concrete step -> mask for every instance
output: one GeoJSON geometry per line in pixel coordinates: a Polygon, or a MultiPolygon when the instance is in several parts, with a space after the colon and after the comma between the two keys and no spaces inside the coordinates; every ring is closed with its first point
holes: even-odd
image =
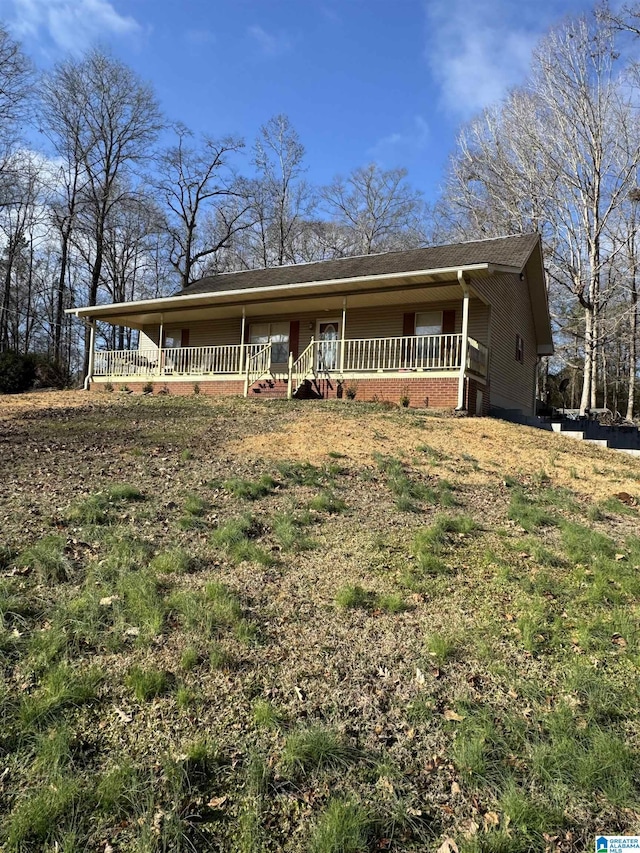
{"type": "Polygon", "coordinates": [[[601,439],[585,438],[584,441],[590,444],[600,447],[609,448],[609,442],[605,439],[601,439]]]}

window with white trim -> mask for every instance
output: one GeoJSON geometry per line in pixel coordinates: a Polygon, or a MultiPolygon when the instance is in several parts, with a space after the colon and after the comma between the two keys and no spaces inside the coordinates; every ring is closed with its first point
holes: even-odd
{"type": "Polygon", "coordinates": [[[285,364],[288,362],[289,348],[289,340],[290,326],[289,322],[276,322],[272,323],[256,323],[250,325],[250,343],[257,344],[267,345],[270,341],[272,345],[271,358],[272,363],[279,364],[285,364]]]}
{"type": "Polygon", "coordinates": [[[442,328],[443,316],[442,311],[432,311],[430,312],[424,312],[416,313],[415,318],[415,334],[419,336],[436,335],[442,334],[442,328]]]}

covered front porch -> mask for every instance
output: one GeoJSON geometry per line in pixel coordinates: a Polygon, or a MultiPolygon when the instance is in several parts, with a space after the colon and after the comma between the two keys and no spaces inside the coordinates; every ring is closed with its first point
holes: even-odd
{"type": "Polygon", "coordinates": [[[487,347],[469,336],[465,342],[461,334],[442,334],[375,338],[346,339],[328,338],[312,340],[296,361],[290,351],[286,367],[273,362],[273,343],[191,347],[142,348],[134,350],[99,350],[93,353],[92,381],[107,382],[133,380],[155,382],[177,379],[206,380],[243,379],[245,383],[245,397],[253,384],[266,377],[287,380],[292,396],[304,381],[320,378],[334,378],[341,381],[351,378],[365,378],[372,374],[403,374],[460,371],[464,357],[465,370],[480,378],[486,378],[488,352],[487,347]]]}
{"type": "MultiPolygon", "coordinates": [[[[338,338],[333,331],[318,340],[313,337],[297,359],[290,350],[286,363],[274,362],[274,342],[263,344],[250,343],[230,345],[191,347],[145,347],[135,350],[98,350],[92,355],[92,382],[128,385],[133,382],[170,389],[172,384],[234,382],[229,388],[233,394],[241,381],[244,397],[265,387],[265,383],[277,383],[281,390],[280,396],[325,396],[324,389],[336,386],[340,397],[344,385],[354,393],[358,381],[385,377],[403,382],[408,389],[412,379],[429,377],[473,377],[483,382],[487,376],[488,348],[473,338],[459,334],[413,335],[379,338],[338,338]]],[[[225,387],[219,386],[216,392],[223,393],[225,387]]]]}
{"type": "Polygon", "coordinates": [[[454,277],[450,272],[422,274],[417,281],[409,274],[400,281],[375,281],[376,287],[360,291],[353,283],[351,292],[325,292],[316,296],[313,283],[305,285],[306,293],[232,294],[218,293],[93,308],[93,316],[85,309],[93,333],[87,384],[100,387],[109,384],[136,390],[187,393],[196,386],[204,393],[296,397],[353,395],[358,387],[358,399],[400,399],[409,396],[413,400],[442,399],[442,405],[464,407],[469,405],[465,389],[471,379],[480,386],[486,385],[489,359],[489,307],[471,290],[463,276],[454,277]],[[96,320],[140,330],[137,350],[103,350],[96,345],[96,320]]]}

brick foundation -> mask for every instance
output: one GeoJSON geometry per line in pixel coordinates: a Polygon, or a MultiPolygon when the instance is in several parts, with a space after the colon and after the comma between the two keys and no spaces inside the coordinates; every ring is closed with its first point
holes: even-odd
{"type": "MultiPolygon", "coordinates": [[[[178,396],[193,395],[195,386],[198,385],[201,394],[209,396],[242,396],[244,392],[244,380],[229,380],[227,381],[177,381],[167,382],[159,381],[151,383],[153,387],[152,393],[156,395],[160,392],[165,394],[165,389],[169,394],[178,396]]],[[[116,392],[125,385],[132,393],[142,393],[148,382],[133,382],[117,381],[112,383],[116,392]]],[[[90,390],[94,392],[104,391],[105,383],[92,382],[90,390]]]]}
{"type": "Polygon", "coordinates": [[[389,402],[400,405],[404,397],[408,397],[410,408],[454,408],[457,404],[457,393],[458,383],[457,378],[424,378],[414,378],[381,377],[353,380],[345,379],[341,384],[336,380],[321,380],[313,385],[324,399],[346,398],[348,389],[356,389],[356,401],[371,402],[389,402]]]}
{"type": "MultiPolygon", "coordinates": [[[[346,398],[348,389],[355,388],[355,400],[365,402],[389,402],[400,405],[405,397],[409,399],[409,406],[413,408],[428,408],[449,409],[457,407],[458,377],[383,377],[355,379],[346,379],[340,382],[336,379],[325,379],[303,385],[298,395],[299,399],[310,398],[337,399],[346,398]]],[[[193,395],[196,383],[201,394],[213,396],[242,396],[244,392],[243,380],[205,381],[191,381],[153,382],[153,394],[166,390],[172,395],[193,395]]],[[[288,381],[280,379],[266,379],[257,383],[249,389],[249,397],[256,399],[284,399],[287,395],[288,381]]],[[[482,415],[489,414],[489,388],[469,378],[466,384],[466,403],[470,415],[476,415],[476,395],[478,389],[483,391],[482,415]]],[[[145,383],[139,382],[113,383],[116,390],[124,384],[134,393],[142,393],[145,383]]],[[[104,384],[93,382],[90,389],[95,392],[104,389],[104,384]]]]}

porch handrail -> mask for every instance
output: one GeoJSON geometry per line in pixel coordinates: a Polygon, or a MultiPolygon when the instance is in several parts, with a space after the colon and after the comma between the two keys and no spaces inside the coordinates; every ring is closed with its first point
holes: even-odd
{"type": "Polygon", "coordinates": [[[197,347],[147,348],[136,350],[99,350],[95,352],[93,375],[107,377],[150,377],[161,375],[181,374],[198,376],[209,375],[226,375],[241,374],[243,360],[242,353],[244,348],[245,363],[263,348],[264,344],[234,344],[197,347]]]}
{"type": "Polygon", "coordinates": [[[143,376],[152,375],[158,364],[159,352],[158,347],[135,350],[96,350],[94,354],[93,376],[134,376],[139,375],[143,376]]]}
{"type": "Polygon", "coordinates": [[[312,336],[310,343],[303,352],[293,364],[291,369],[290,386],[294,394],[296,392],[304,380],[314,373],[315,357],[315,342],[312,336]]]}
{"type": "Polygon", "coordinates": [[[382,338],[345,339],[344,372],[353,372],[455,369],[460,367],[462,334],[442,334],[441,335],[409,336],[382,338]]]}
{"type": "Polygon", "coordinates": [[[270,342],[265,345],[258,345],[259,349],[247,358],[246,366],[245,379],[244,396],[247,397],[249,388],[256,382],[270,373],[271,363],[271,354],[272,344],[270,342]]]}
{"type": "Polygon", "coordinates": [[[469,336],[468,341],[467,361],[466,368],[469,372],[474,373],[481,377],[486,378],[488,365],[488,347],[469,336]]]}

